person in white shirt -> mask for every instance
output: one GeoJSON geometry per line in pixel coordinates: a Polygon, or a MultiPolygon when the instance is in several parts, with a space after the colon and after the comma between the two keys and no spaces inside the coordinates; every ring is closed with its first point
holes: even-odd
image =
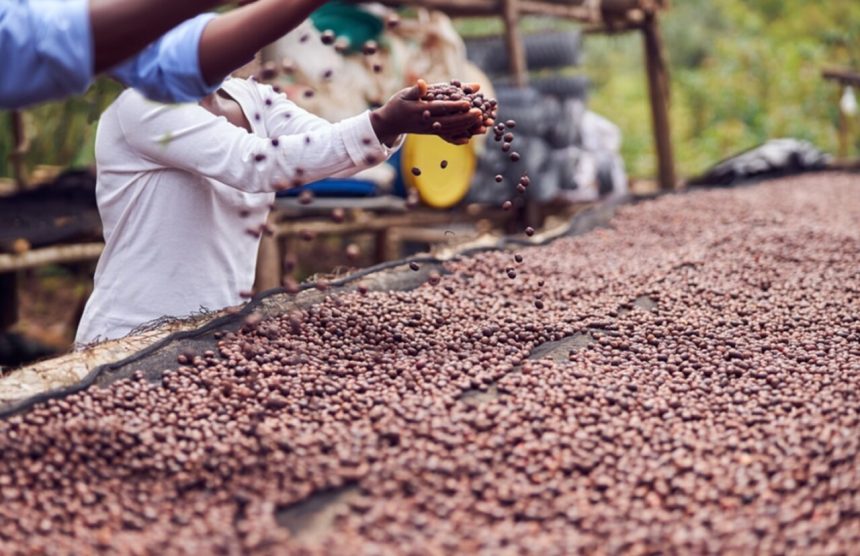
{"type": "Polygon", "coordinates": [[[226,80],[218,91],[197,104],[164,105],[151,101],[129,88],[101,116],[96,136],[97,198],[106,246],[97,265],[94,290],[86,306],[75,338],[78,346],[123,336],[141,325],[165,316],[182,317],[203,310],[215,310],[242,303],[240,293],[253,287],[260,229],[264,224],[277,190],[331,176],[346,176],[386,160],[399,146],[402,133],[433,133],[455,143],[478,125],[482,134],[491,121],[482,122],[480,110],[469,108],[468,101],[421,101],[426,83],[401,91],[380,108],[332,124],[299,108],[282,94],[249,78],[226,80]]]}

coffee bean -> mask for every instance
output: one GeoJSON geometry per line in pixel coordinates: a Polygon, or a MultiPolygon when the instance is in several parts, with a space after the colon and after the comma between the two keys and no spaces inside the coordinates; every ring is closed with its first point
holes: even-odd
{"type": "Polygon", "coordinates": [[[359,246],[353,243],[346,246],[345,253],[349,260],[354,261],[360,256],[361,252],[359,246]]]}
{"type": "Polygon", "coordinates": [[[412,167],[411,169],[411,173],[416,177],[421,175],[421,171],[420,169],[416,167],[412,167]]]}
{"type": "Polygon", "coordinates": [[[303,205],[307,205],[313,202],[314,198],[314,195],[312,191],[306,189],[301,192],[298,197],[298,202],[303,205]]]}
{"type": "Polygon", "coordinates": [[[376,53],[378,49],[378,46],[376,42],[372,40],[369,40],[364,43],[362,51],[366,55],[372,55],[376,53]]]}
{"type": "Polygon", "coordinates": [[[440,166],[442,169],[446,169],[448,165],[448,161],[447,160],[443,160],[440,162],[440,166]]]}
{"type": "Polygon", "coordinates": [[[273,79],[278,75],[278,70],[276,64],[272,61],[268,61],[263,63],[260,73],[260,77],[262,81],[268,81],[273,79]]]}
{"type": "Polygon", "coordinates": [[[497,174],[494,179],[497,183],[501,183],[503,180],[503,176],[499,174],[497,174]]]}
{"type": "Polygon", "coordinates": [[[410,270],[417,271],[420,269],[420,265],[417,263],[413,261],[409,263],[410,270]]]}
{"type": "Polygon", "coordinates": [[[342,54],[346,54],[350,46],[350,41],[344,37],[341,37],[336,40],[334,44],[334,49],[337,53],[342,54]]]}
{"type": "Polygon", "coordinates": [[[335,33],[331,30],[324,30],[320,35],[321,42],[325,45],[331,45],[335,43],[336,37],[335,33]]]}
{"type": "Polygon", "coordinates": [[[504,202],[503,201],[502,208],[503,210],[507,211],[511,210],[512,206],[512,202],[509,200],[504,202]]]}
{"type": "Polygon", "coordinates": [[[530,226],[529,226],[525,228],[525,234],[528,236],[533,236],[535,232],[534,228],[530,226]]]}
{"type": "MultiPolygon", "coordinates": [[[[379,271],[336,290],[324,279],[308,282],[325,293],[305,292],[287,275],[283,291],[247,307],[224,309],[225,316],[140,358],[103,369],[97,384],[48,398],[0,421],[0,554],[121,552],[128,540],[139,553],[530,553],[853,554],[857,550],[856,501],[860,478],[856,472],[860,374],[856,373],[858,317],[852,313],[860,286],[856,265],[857,176],[842,172],[808,173],[740,188],[694,190],[617,208],[605,227],[529,247],[528,265],[506,250],[471,251],[444,261],[445,279],[428,265],[426,285],[402,284],[396,272],[379,271]]],[[[293,254],[283,268],[300,272],[293,254]]]]}

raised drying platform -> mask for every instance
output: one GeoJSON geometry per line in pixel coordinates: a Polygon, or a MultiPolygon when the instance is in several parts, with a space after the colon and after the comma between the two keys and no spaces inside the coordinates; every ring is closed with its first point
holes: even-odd
{"type": "MultiPolygon", "coordinates": [[[[667,196],[617,210],[608,226],[534,247],[475,252],[444,263],[424,262],[418,272],[392,267],[384,291],[310,291],[306,306],[263,295],[241,319],[208,324],[197,336],[175,336],[179,342],[213,337],[178,354],[169,342],[122,364],[103,367],[90,388],[32,406],[0,422],[0,552],[89,552],[373,554],[771,553],[848,554],[860,543],[860,319],[857,314],[860,285],[860,178],[832,173],[789,178],[750,187],[667,196]],[[424,283],[420,274],[436,264],[445,270],[438,283],[424,283]]],[[[373,290],[373,272],[352,281],[373,290]]]]}

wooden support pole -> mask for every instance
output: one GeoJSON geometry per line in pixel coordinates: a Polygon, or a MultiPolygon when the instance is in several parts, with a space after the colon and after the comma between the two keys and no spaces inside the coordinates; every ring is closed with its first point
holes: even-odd
{"type": "Polygon", "coordinates": [[[505,38],[509,60],[509,70],[517,87],[525,87],[528,82],[525,51],[521,36],[518,29],[519,15],[519,11],[518,0],[503,0],[503,19],[505,26],[505,38]]]}
{"type": "Polygon", "coordinates": [[[662,190],[671,190],[675,188],[676,181],[669,115],[670,96],[668,74],[665,56],[656,13],[647,13],[642,25],[643,39],[654,135],[657,156],[658,176],[658,182],[662,190]]]}
{"type": "Polygon", "coordinates": [[[860,86],[860,72],[855,71],[843,68],[830,68],[822,70],[822,77],[827,80],[831,80],[836,81],[844,85],[860,86]]]}
{"type": "Polygon", "coordinates": [[[0,273],[0,334],[17,322],[18,314],[18,300],[17,275],[14,271],[7,273],[0,273]]]}
{"type": "MultiPolygon", "coordinates": [[[[256,268],[255,291],[259,292],[280,286],[282,278],[281,272],[282,268],[281,256],[278,238],[273,235],[264,234],[261,239],[259,247],[257,264],[256,268]]],[[[274,224],[274,220],[270,214],[269,221],[270,226],[274,224]]]]}
{"type": "Polygon", "coordinates": [[[29,142],[27,136],[22,112],[16,110],[11,112],[11,128],[14,146],[10,156],[13,174],[19,191],[25,190],[28,185],[28,174],[26,170],[24,158],[29,149],[29,142]]]}
{"type": "Polygon", "coordinates": [[[18,254],[8,254],[0,253],[0,274],[18,272],[16,271],[52,264],[58,264],[94,260],[99,257],[104,248],[104,243],[93,243],[58,245],[35,249],[18,254]]]}

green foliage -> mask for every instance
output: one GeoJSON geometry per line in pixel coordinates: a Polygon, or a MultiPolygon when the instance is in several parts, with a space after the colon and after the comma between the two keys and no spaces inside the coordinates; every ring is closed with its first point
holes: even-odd
{"type": "MultiPolygon", "coordinates": [[[[80,167],[92,164],[94,159],[94,142],[97,121],[100,115],[118,95],[122,88],[119,84],[105,78],[99,78],[86,94],[63,101],[43,104],[25,111],[25,121],[27,134],[31,139],[31,147],[27,157],[28,167],[32,169],[36,164],[43,164],[80,167]]],[[[4,113],[0,120],[0,176],[8,176],[12,173],[9,161],[9,154],[13,147],[9,124],[10,116],[4,113]]]]}
{"type": "MultiPolygon", "coordinates": [[[[789,136],[810,140],[819,147],[832,152],[836,151],[839,87],[820,78],[821,69],[828,66],[849,66],[860,70],[860,2],[809,2],[801,0],[760,0],[753,2],[737,0],[677,0],[660,21],[669,58],[672,89],[672,125],[677,165],[682,175],[696,174],[718,160],[771,138],[789,136]]],[[[654,175],[654,164],[650,118],[640,39],[633,34],[620,37],[590,36],[586,43],[586,71],[593,76],[597,85],[591,98],[591,107],[617,121],[625,134],[623,154],[633,175],[654,175]]]]}

